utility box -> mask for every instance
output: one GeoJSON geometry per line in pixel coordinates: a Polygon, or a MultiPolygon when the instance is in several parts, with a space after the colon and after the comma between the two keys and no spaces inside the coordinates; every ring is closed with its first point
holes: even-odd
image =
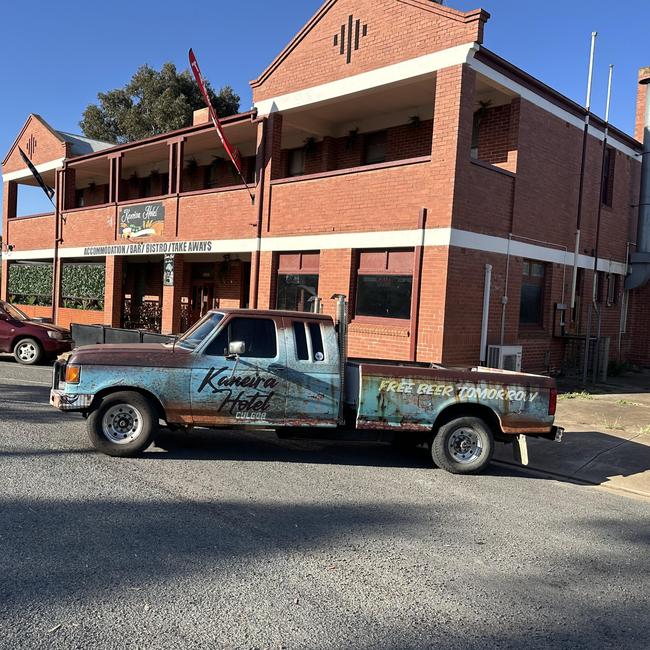
{"type": "Polygon", "coordinates": [[[497,346],[493,345],[488,347],[487,367],[520,372],[521,372],[523,351],[522,346],[497,346]]]}

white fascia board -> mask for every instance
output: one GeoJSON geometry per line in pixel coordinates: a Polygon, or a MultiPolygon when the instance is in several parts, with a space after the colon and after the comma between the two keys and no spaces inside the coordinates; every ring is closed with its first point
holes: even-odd
{"type": "MultiPolygon", "coordinates": [[[[6,173],[2,177],[3,182],[7,182],[19,180],[24,178],[33,177],[31,172],[28,168],[24,168],[15,171],[6,173]]],[[[61,168],[66,158],[60,158],[48,162],[35,165],[36,170],[41,173],[61,168]]]]}
{"type": "Polygon", "coordinates": [[[468,62],[478,46],[473,42],[456,46],[405,61],[291,93],[260,101],[255,104],[259,116],[266,116],[274,112],[287,111],[320,103],[346,96],[428,75],[438,70],[468,62]]]}
{"type": "Polygon", "coordinates": [[[395,231],[344,233],[265,238],[261,239],[261,251],[268,251],[330,250],[335,249],[364,248],[411,247],[419,245],[422,239],[422,234],[420,230],[401,230],[395,231]]]}
{"type": "MultiPolygon", "coordinates": [[[[260,250],[266,252],[289,252],[293,251],[374,248],[395,248],[423,246],[432,248],[452,246],[490,253],[520,257],[572,267],[574,255],[571,251],[496,236],[450,228],[433,228],[424,230],[420,229],[374,232],[338,233],[311,235],[268,237],[260,240],[260,250]]],[[[62,259],[81,257],[105,257],[100,250],[115,247],[108,255],[142,255],[161,254],[166,251],[143,250],[139,252],[129,252],[129,244],[112,244],[103,246],[59,248],[59,255],[62,259]]],[[[207,254],[255,252],[258,246],[258,239],[241,239],[237,240],[209,240],[210,248],[207,254]]],[[[53,259],[53,248],[28,251],[14,251],[5,253],[5,259],[12,260],[53,259]]],[[[627,265],[623,262],[599,258],[598,270],[623,275],[627,274],[627,265]]],[[[593,269],[594,257],[586,255],[579,255],[578,266],[585,269],[593,269]]],[[[183,244],[186,242],[153,242],[151,244],[183,244]]],[[[206,254],[205,249],[194,253],[206,254]]],[[[193,252],[183,252],[185,256],[193,252]]]]}
{"type": "MultiPolygon", "coordinates": [[[[467,231],[452,229],[450,242],[452,246],[480,251],[507,255],[509,250],[511,256],[520,257],[573,267],[574,261],[574,253],[560,248],[554,248],[526,242],[467,231]]],[[[623,275],[627,274],[627,263],[603,259],[599,259],[598,270],[623,275]]],[[[593,269],[594,263],[594,257],[586,255],[578,255],[578,267],[586,269],[593,269]]]]}
{"type": "MultiPolygon", "coordinates": [[[[580,129],[584,129],[584,120],[560,107],[508,77],[472,57],[468,65],[477,72],[514,92],[524,99],[580,129]]],[[[608,136],[608,144],[628,156],[638,159],[640,154],[626,144],[618,140],[610,132],[608,136]]],[[[604,139],[604,132],[591,126],[588,133],[602,142],[604,139]]]]}

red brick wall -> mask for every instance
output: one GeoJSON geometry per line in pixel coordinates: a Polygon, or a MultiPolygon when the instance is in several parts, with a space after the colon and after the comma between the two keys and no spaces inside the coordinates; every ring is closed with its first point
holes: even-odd
{"type": "Polygon", "coordinates": [[[488,163],[513,172],[517,169],[517,161],[519,108],[520,103],[517,99],[511,104],[487,108],[480,122],[478,133],[478,159],[488,163]]]}
{"type": "Polygon", "coordinates": [[[423,0],[407,0],[403,2],[392,0],[340,0],[328,3],[320,19],[283,58],[282,65],[268,76],[252,83],[255,101],[299,90],[396,63],[461,44],[482,41],[482,28],[487,15],[476,12],[467,14],[423,0]],[[367,26],[367,37],[361,37],[359,50],[353,51],[350,64],[334,43],[335,34],[340,39],[341,25],[347,25],[350,14],[367,26]]]}
{"type": "Polygon", "coordinates": [[[105,316],[104,311],[94,311],[78,309],[74,309],[59,307],[57,311],[57,324],[67,328],[69,328],[72,323],[93,325],[94,324],[104,324],[104,320],[105,316]]]}

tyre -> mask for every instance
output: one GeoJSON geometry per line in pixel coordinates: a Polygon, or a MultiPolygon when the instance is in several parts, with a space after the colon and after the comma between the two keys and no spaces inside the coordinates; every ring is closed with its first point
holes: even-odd
{"type": "Polygon", "coordinates": [[[432,459],[437,466],[451,473],[458,474],[474,474],[480,472],[490,463],[494,450],[494,438],[489,426],[481,419],[474,417],[461,417],[453,420],[443,425],[433,439],[431,446],[432,459]]]}
{"type": "Polygon", "coordinates": [[[109,456],[124,457],[136,456],[150,446],[158,427],[158,417],[156,410],[148,399],[139,393],[123,391],[111,394],[104,398],[96,409],[92,411],[87,420],[87,430],[90,441],[97,450],[109,456]]]}
{"type": "Polygon", "coordinates": [[[18,341],[14,347],[13,353],[16,360],[20,363],[26,365],[35,365],[43,358],[43,349],[41,345],[37,340],[30,338],[25,338],[18,341]]]}

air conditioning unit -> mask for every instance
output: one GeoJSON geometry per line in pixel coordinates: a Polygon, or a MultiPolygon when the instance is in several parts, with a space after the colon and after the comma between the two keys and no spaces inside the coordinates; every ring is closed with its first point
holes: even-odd
{"type": "Polygon", "coordinates": [[[488,351],[487,366],[491,368],[495,368],[518,372],[520,372],[522,367],[522,346],[497,346],[493,345],[488,347],[488,351]]]}

